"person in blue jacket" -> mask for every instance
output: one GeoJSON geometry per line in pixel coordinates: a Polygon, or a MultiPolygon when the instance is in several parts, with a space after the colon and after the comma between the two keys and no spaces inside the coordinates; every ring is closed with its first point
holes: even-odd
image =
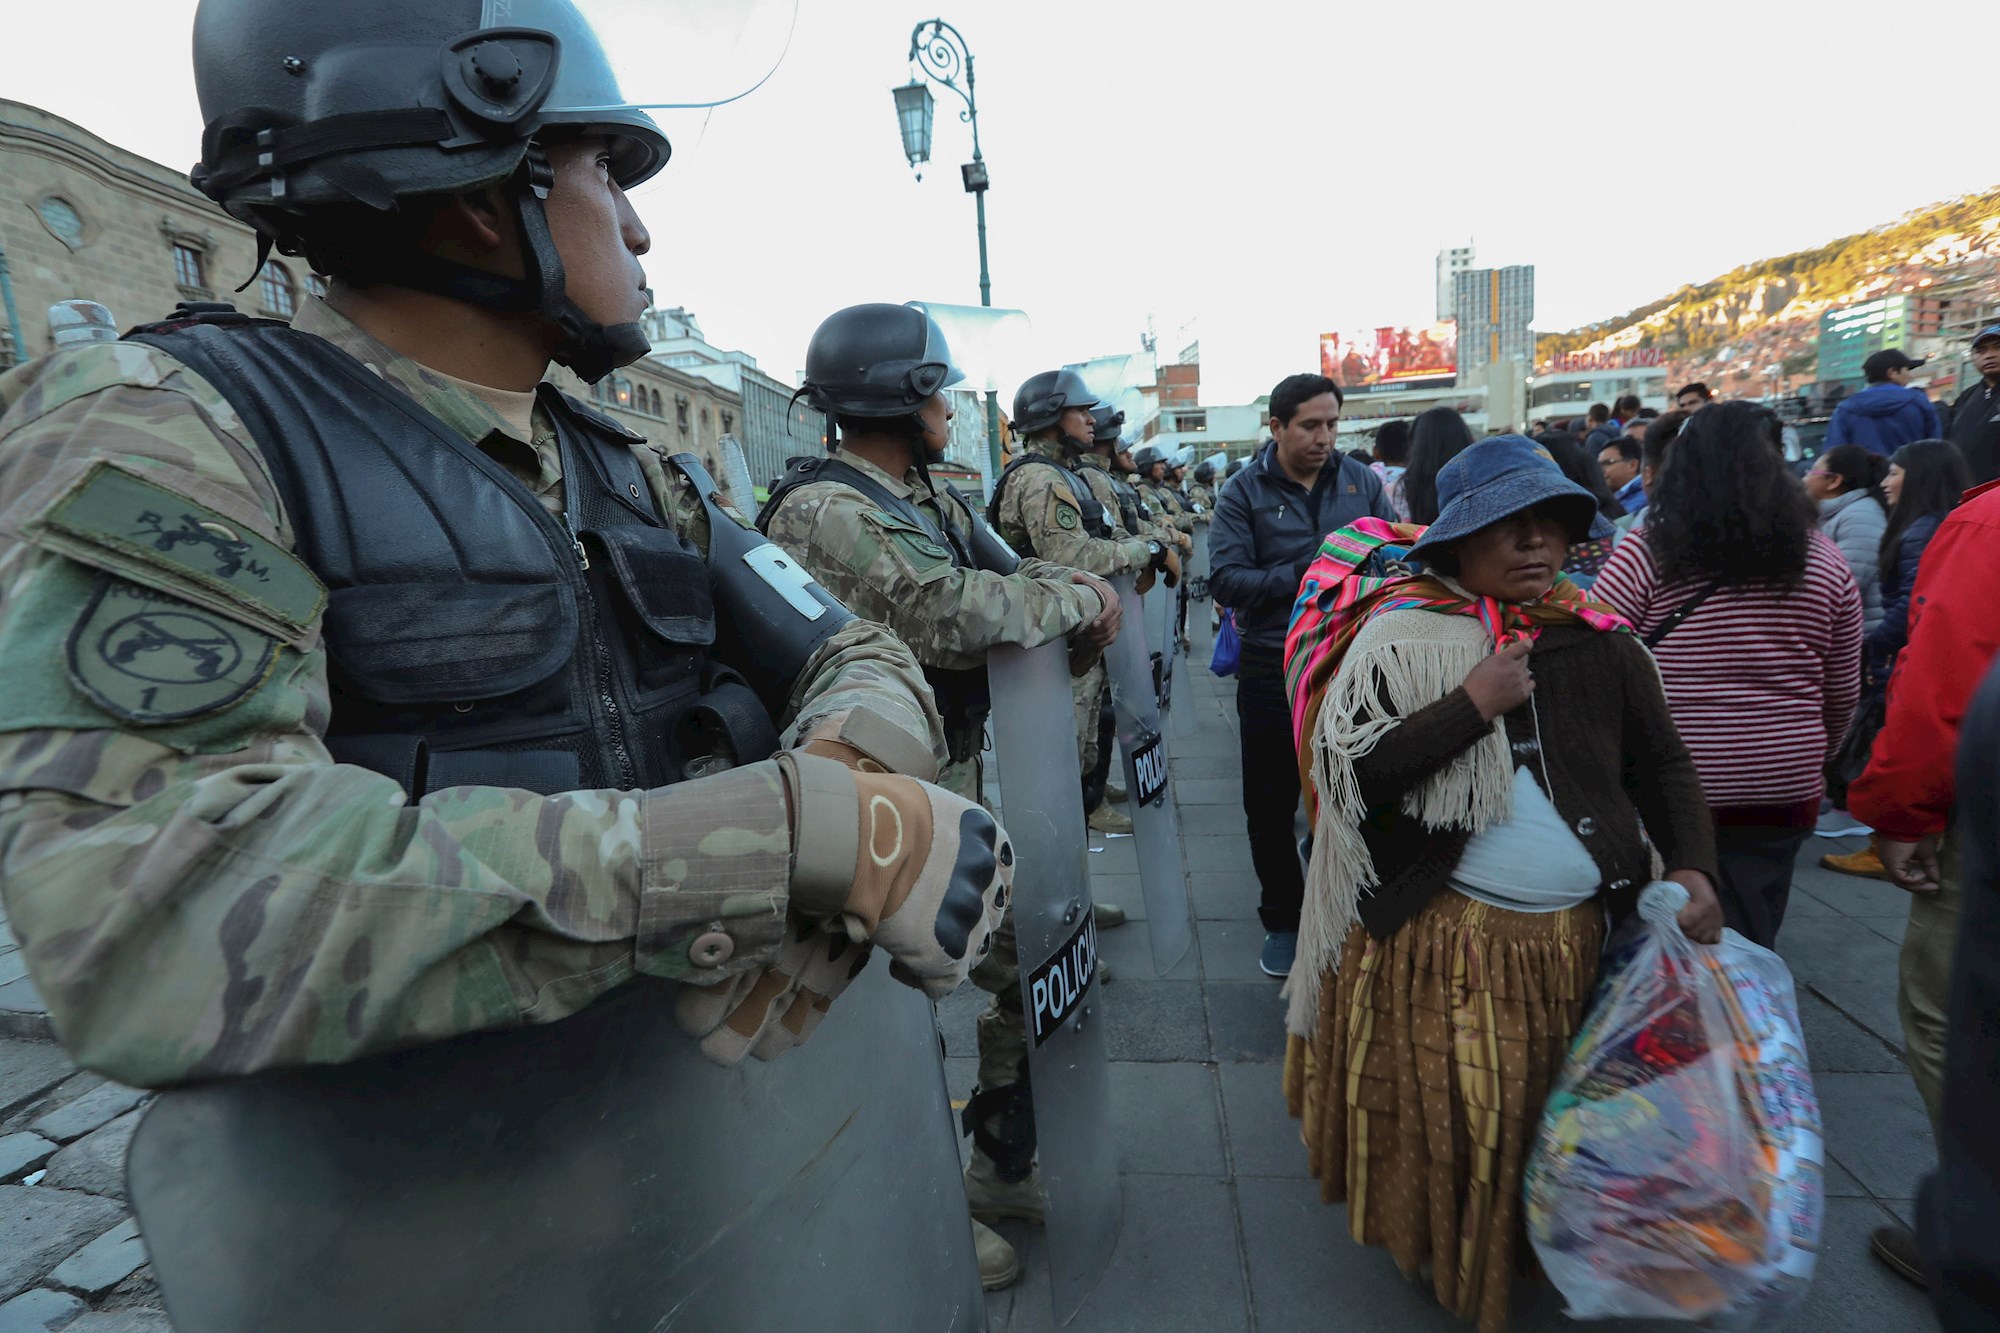
{"type": "Polygon", "coordinates": [[[1868,383],[1864,389],[1838,403],[1829,425],[1823,447],[1829,449],[1852,442],[1886,458],[1908,443],[1940,437],[1941,427],[1937,411],[1923,391],[1907,387],[1911,371],[1925,364],[1924,359],[1912,359],[1897,347],[1870,354],[1862,368],[1868,383]]]}

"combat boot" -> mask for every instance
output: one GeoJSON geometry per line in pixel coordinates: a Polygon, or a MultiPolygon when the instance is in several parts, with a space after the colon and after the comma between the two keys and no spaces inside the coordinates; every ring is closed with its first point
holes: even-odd
{"type": "Polygon", "coordinates": [[[1105,802],[1092,812],[1087,822],[1090,829],[1104,834],[1130,834],[1134,830],[1129,816],[1105,802]]]}
{"type": "Polygon", "coordinates": [[[1006,1288],[1018,1279],[1019,1265],[1015,1250],[1006,1239],[974,1217],[971,1224],[982,1288],[988,1292],[1006,1288]]]}
{"type": "Polygon", "coordinates": [[[1128,798],[1128,789],[1121,783],[1113,781],[1107,783],[1104,790],[1103,801],[1108,804],[1123,804],[1128,798]]]}
{"type": "Polygon", "coordinates": [[[1101,929],[1112,929],[1126,924],[1129,918],[1125,910],[1113,904],[1103,902],[1093,903],[1093,914],[1096,925],[1101,929]]]}
{"type": "Polygon", "coordinates": [[[971,1215],[977,1220],[990,1223],[1004,1219],[1019,1219],[1039,1224],[1045,1220],[1041,1175],[1037,1164],[1023,1180],[1010,1182],[1002,1178],[996,1165],[983,1153],[974,1149],[964,1173],[964,1181],[971,1215]]]}

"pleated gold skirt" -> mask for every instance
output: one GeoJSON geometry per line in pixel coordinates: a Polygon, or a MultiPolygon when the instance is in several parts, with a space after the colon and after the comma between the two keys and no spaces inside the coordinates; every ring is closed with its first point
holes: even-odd
{"type": "Polygon", "coordinates": [[[1534,1271],[1520,1213],[1523,1168],[1551,1087],[1590,999],[1604,936],[1603,909],[1596,900],[1557,913],[1512,913],[1446,890],[1388,939],[1374,940],[1358,924],[1345,942],[1337,975],[1324,981],[1315,1038],[1290,1038],[1283,1085],[1325,1202],[1346,1202],[1353,1239],[1388,1249],[1406,1276],[1417,1279],[1426,1267],[1439,1302],[1483,1333],[1506,1333],[1514,1275],[1534,1271]]]}

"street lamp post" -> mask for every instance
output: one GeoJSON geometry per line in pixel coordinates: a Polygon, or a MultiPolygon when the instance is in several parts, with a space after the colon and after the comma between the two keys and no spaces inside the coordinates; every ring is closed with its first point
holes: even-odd
{"type": "MultiPolygon", "coordinates": [[[[960,96],[967,106],[959,118],[971,126],[972,161],[960,167],[964,189],[975,196],[980,268],[979,284],[982,307],[991,307],[984,196],[990,184],[979,141],[973,58],[962,35],[939,17],[915,25],[908,59],[924,74],[960,96]],[[957,81],[962,71],[964,87],[957,81]]],[[[911,82],[893,90],[905,154],[914,169],[930,159],[934,102],[927,84],[913,75],[911,82]]],[[[997,479],[1001,466],[997,394],[989,388],[986,399],[990,476],[997,479]]]]}

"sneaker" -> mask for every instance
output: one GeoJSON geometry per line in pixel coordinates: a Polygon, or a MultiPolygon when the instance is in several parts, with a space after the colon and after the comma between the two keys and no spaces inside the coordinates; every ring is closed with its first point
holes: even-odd
{"type": "Polygon", "coordinates": [[[1295,960],[1299,932],[1295,931],[1270,932],[1265,935],[1259,962],[1260,970],[1270,977],[1281,978],[1288,977],[1295,960]]]}
{"type": "Polygon", "coordinates": [[[1928,1289],[1928,1279],[1915,1234],[1909,1228],[1899,1225],[1887,1225],[1874,1228],[1870,1237],[1870,1251],[1895,1274],[1919,1288],[1928,1289]]]}
{"type": "Polygon", "coordinates": [[[1103,802],[1109,804],[1123,804],[1128,798],[1128,789],[1122,784],[1113,782],[1106,785],[1103,795],[1103,802]]]}
{"type": "Polygon", "coordinates": [[[1095,922],[1099,929],[1112,929],[1126,924],[1129,919],[1125,909],[1109,903],[1094,903],[1093,910],[1095,922]]]}
{"type": "Polygon", "coordinates": [[[1887,880],[1887,872],[1873,844],[1869,848],[1850,854],[1824,854],[1818,860],[1822,868],[1844,874],[1881,880],[1887,880]]]}
{"type": "Polygon", "coordinates": [[[974,1217],[971,1224],[982,1288],[987,1291],[1003,1290],[1018,1279],[1019,1265],[1015,1250],[1007,1240],[974,1217]]]}
{"type": "Polygon", "coordinates": [[[1133,830],[1131,819],[1126,814],[1107,803],[1101,805],[1091,813],[1087,822],[1090,829],[1104,834],[1131,834],[1133,830]]]}
{"type": "Polygon", "coordinates": [[[1023,1180],[1012,1182],[1002,1180],[993,1162],[977,1149],[971,1155],[963,1177],[971,1215],[978,1221],[989,1223],[1005,1219],[1015,1219],[1040,1224],[1044,1219],[1043,1181],[1037,1164],[1023,1180]]]}
{"type": "Polygon", "coordinates": [[[1853,836],[1864,836],[1872,833],[1872,829],[1856,820],[1848,811],[1836,808],[1821,816],[1816,824],[1815,831],[1818,836],[1830,838],[1853,836]]]}

